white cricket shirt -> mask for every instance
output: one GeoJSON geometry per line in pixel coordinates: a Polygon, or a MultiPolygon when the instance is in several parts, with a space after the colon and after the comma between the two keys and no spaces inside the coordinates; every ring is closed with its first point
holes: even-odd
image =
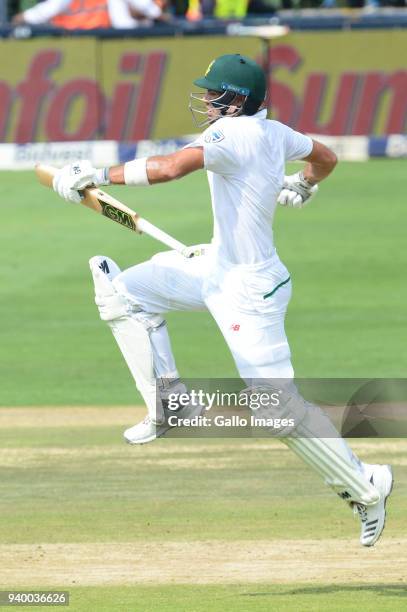
{"type": "Polygon", "coordinates": [[[216,251],[216,257],[234,264],[257,264],[270,258],[275,252],[273,240],[272,223],[277,198],[283,186],[286,161],[302,159],[311,153],[313,144],[311,138],[295,131],[282,123],[266,119],[267,111],[263,109],[253,116],[223,117],[207,128],[199,138],[190,145],[204,147],[204,164],[207,172],[211,196],[214,219],[214,230],[212,243],[216,251]]]}

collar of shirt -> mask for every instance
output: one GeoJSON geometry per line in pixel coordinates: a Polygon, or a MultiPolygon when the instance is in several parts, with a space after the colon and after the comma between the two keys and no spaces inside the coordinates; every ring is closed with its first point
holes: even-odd
{"type": "Polygon", "coordinates": [[[255,117],[259,119],[266,119],[267,117],[267,109],[265,108],[257,112],[254,116],[255,117]]]}
{"type": "MultiPolygon", "coordinates": [[[[238,115],[238,117],[242,117],[250,119],[259,119],[263,120],[267,119],[267,115],[268,111],[267,108],[263,108],[265,109],[262,109],[253,115],[247,115],[241,114],[243,115],[238,115]]],[[[220,120],[223,117],[219,117],[220,120]]]]}

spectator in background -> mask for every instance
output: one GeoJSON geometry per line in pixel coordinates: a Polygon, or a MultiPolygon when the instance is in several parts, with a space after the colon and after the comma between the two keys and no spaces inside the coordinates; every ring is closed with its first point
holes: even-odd
{"type": "Polygon", "coordinates": [[[187,3],[186,16],[188,20],[192,21],[196,21],[201,19],[204,17],[209,17],[213,16],[215,4],[215,0],[189,0],[187,3]]]}
{"type": "Polygon", "coordinates": [[[203,18],[203,14],[200,0],[189,0],[187,9],[186,14],[186,18],[191,21],[197,21],[203,18]]]}
{"type": "Polygon", "coordinates": [[[225,19],[230,18],[236,18],[243,19],[246,15],[248,10],[249,0],[216,0],[214,14],[216,17],[225,19]]]}
{"type": "Polygon", "coordinates": [[[183,2],[179,1],[171,2],[177,14],[186,14],[187,19],[194,21],[201,19],[204,17],[210,17],[214,16],[221,19],[244,19],[248,13],[261,14],[271,14],[275,13],[278,6],[282,8],[291,8],[296,2],[296,0],[187,0],[183,2]],[[186,10],[182,13],[181,6],[184,5],[186,10]]]}
{"type": "Polygon", "coordinates": [[[207,16],[214,16],[218,18],[238,18],[242,19],[246,16],[249,4],[249,0],[189,0],[186,15],[188,20],[195,21],[207,16]]]}
{"type": "Polygon", "coordinates": [[[15,15],[12,20],[13,25],[27,24],[36,25],[49,23],[57,27],[71,30],[75,29],[116,28],[131,28],[163,18],[164,0],[45,0],[35,6],[15,15]]]}

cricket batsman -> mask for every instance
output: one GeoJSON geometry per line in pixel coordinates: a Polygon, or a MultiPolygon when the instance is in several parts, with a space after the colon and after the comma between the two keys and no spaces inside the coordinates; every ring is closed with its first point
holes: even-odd
{"type": "MultiPolygon", "coordinates": [[[[294,374],[284,321],[291,294],[291,279],[274,246],[272,223],[276,205],[300,208],[309,203],[318,191],[318,184],[332,172],[337,162],[335,154],[326,146],[276,121],[268,120],[265,106],[266,85],[264,72],[252,59],[238,54],[220,56],[211,62],[204,76],[193,82],[204,92],[191,94],[190,108],[198,125],[205,128],[201,136],[185,148],[169,155],[140,158],[115,167],[96,169],[87,161],[79,161],[58,171],[53,184],[55,191],[69,202],[81,202],[80,190],[93,185],[123,184],[146,187],[180,178],[194,171],[205,169],[208,177],[214,220],[212,244],[195,246],[196,257],[186,258],[176,251],[158,253],[150,260],[123,271],[108,257],[95,256],[90,261],[100,316],[109,325],[149,412],[143,421],[125,431],[125,439],[132,444],[143,444],[162,436],[169,428],[168,393],[186,390],[180,381],[163,315],[170,310],[208,310],[215,320],[232,354],[240,377],[255,387],[256,381],[285,382],[283,406],[278,406],[278,416],[292,417],[295,426],[288,436],[280,439],[321,476],[325,482],[358,513],[361,521],[361,545],[373,546],[384,529],[386,501],[391,492],[393,480],[390,466],[363,463],[355,455],[320,408],[301,398],[293,382],[294,374]],[[304,160],[303,170],[285,177],[285,163],[292,160],[304,160]],[[324,436],[312,435],[324,421],[324,436]],[[157,401],[156,380],[160,391],[157,401]]],[[[202,412],[202,406],[190,404],[179,409],[181,417],[194,417],[202,412]]]]}

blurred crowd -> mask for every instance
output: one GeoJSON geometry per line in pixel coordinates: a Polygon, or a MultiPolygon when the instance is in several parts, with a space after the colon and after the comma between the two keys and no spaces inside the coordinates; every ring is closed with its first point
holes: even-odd
{"type": "Polygon", "coordinates": [[[153,25],[160,22],[168,22],[176,18],[184,18],[191,21],[198,21],[204,18],[233,19],[242,19],[248,14],[273,14],[276,10],[298,8],[333,8],[338,6],[354,8],[378,8],[382,6],[405,6],[407,0],[171,0],[26,0],[6,0],[9,18],[14,25],[38,25],[47,24],[66,29],[123,28],[130,28],[153,25]]]}

